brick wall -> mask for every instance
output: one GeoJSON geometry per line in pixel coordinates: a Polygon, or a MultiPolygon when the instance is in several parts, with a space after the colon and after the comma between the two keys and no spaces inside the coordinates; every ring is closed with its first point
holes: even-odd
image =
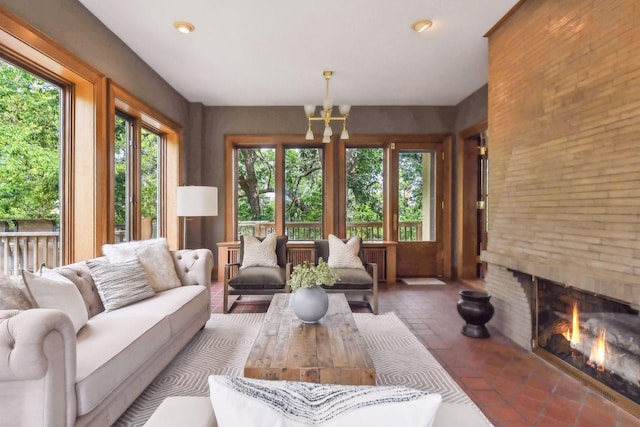
{"type": "Polygon", "coordinates": [[[532,317],[534,308],[533,282],[531,276],[520,275],[495,264],[489,264],[485,279],[488,292],[492,295],[491,302],[495,310],[494,316],[490,322],[491,326],[496,328],[513,341],[524,348],[530,350],[533,337],[532,317]]]}
{"type": "MultiPolygon", "coordinates": [[[[489,203],[490,227],[487,252],[482,255],[487,262],[570,285],[640,305],[640,0],[527,0],[489,35],[489,156],[490,180],[489,203]]],[[[489,273],[488,288],[495,276],[489,273]]],[[[494,305],[502,303],[496,295],[494,305]]]]}

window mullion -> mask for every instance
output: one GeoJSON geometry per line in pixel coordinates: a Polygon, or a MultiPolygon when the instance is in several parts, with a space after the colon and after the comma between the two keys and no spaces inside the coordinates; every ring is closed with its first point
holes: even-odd
{"type": "Polygon", "coordinates": [[[285,214],[284,210],[285,196],[285,172],[284,168],[285,160],[285,152],[284,147],[281,143],[276,146],[276,157],[275,162],[276,166],[275,181],[275,213],[276,235],[285,235],[285,214]]]}

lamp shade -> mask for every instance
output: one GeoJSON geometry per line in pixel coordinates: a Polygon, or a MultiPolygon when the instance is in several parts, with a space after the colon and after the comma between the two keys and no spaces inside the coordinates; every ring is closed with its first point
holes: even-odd
{"type": "Polygon", "coordinates": [[[218,191],[217,187],[199,186],[182,186],[177,188],[177,215],[182,217],[203,216],[218,216],[218,191]]]}

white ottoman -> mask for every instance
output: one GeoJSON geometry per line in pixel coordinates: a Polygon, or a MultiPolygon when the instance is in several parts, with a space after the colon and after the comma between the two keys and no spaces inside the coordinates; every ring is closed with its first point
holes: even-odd
{"type": "Polygon", "coordinates": [[[145,424],[144,427],[181,427],[185,426],[194,427],[217,427],[215,416],[209,397],[191,396],[174,396],[165,399],[145,424]]]}

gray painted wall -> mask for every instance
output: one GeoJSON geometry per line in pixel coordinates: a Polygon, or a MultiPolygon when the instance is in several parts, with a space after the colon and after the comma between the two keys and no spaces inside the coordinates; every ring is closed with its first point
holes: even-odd
{"type": "MultiPolygon", "coordinates": [[[[229,134],[292,134],[303,135],[306,131],[306,120],[302,105],[294,107],[206,107],[204,140],[202,146],[190,145],[186,150],[197,150],[199,153],[189,153],[189,159],[199,159],[202,163],[200,175],[197,167],[189,167],[188,182],[192,184],[213,185],[223,190],[225,185],[224,168],[224,135],[229,134]]],[[[348,127],[350,134],[427,134],[442,133],[453,134],[458,110],[455,106],[442,107],[422,106],[393,107],[375,106],[354,106],[349,117],[348,127]]],[[[225,211],[222,205],[224,196],[220,190],[220,200],[219,217],[202,219],[202,227],[192,221],[188,238],[191,245],[208,247],[214,250],[216,242],[224,240],[224,223],[222,219],[225,211]]],[[[339,132],[339,126],[335,126],[334,133],[339,132]]]]}
{"type": "Polygon", "coordinates": [[[188,101],[174,89],[80,3],[76,0],[0,0],[0,5],[24,20],[48,36],[143,101],[152,106],[185,128],[187,127],[189,114],[188,101]]]}
{"type": "MultiPolygon", "coordinates": [[[[77,0],[0,0],[0,5],[38,29],[140,99],[158,110],[182,126],[184,135],[183,174],[186,185],[213,185],[219,188],[220,201],[224,201],[224,134],[303,134],[307,128],[302,106],[288,107],[208,107],[198,103],[190,104],[77,0]]],[[[350,134],[421,134],[444,133],[453,134],[487,119],[487,87],[484,86],[456,106],[417,106],[397,107],[373,106],[353,107],[349,120],[350,134]]],[[[188,245],[192,247],[207,247],[215,251],[215,243],[224,239],[224,206],[220,203],[219,216],[215,218],[191,219],[189,223],[188,245]]]]}

